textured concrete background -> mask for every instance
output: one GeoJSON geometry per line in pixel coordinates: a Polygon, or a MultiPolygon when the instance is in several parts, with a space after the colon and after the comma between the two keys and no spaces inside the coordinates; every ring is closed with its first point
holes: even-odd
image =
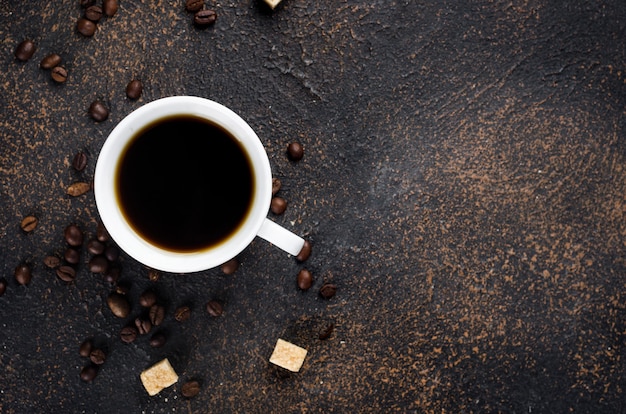
{"type": "Polygon", "coordinates": [[[121,0],[118,15],[101,21],[94,38],[84,38],[74,30],[82,11],[76,0],[42,2],[0,0],[0,271],[10,284],[0,300],[0,411],[4,413],[216,412],[277,413],[316,412],[626,412],[626,222],[626,6],[623,1],[403,1],[285,0],[273,13],[260,1],[206,1],[218,14],[216,25],[203,31],[194,28],[181,0],[121,0]],[[74,221],[92,235],[98,219],[92,192],[74,199],[64,193],[70,182],[92,179],[97,155],[108,133],[129,111],[160,97],[187,94],[218,100],[240,114],[261,137],[289,205],[285,214],[273,219],[312,241],[315,253],[303,265],[258,239],[240,255],[241,268],[229,277],[216,269],[191,275],[164,274],[158,282],[149,282],[146,269],[124,254],[122,280],[131,284],[132,319],[140,313],[136,298],[149,286],[157,290],[167,306],[168,345],[155,351],[144,336],[130,346],[119,341],[119,330],[128,322],[113,317],[105,301],[113,287],[81,265],[75,283],[67,285],[42,265],[44,256],[63,252],[63,228],[74,221]],[[180,395],[180,383],[150,398],[139,381],[139,372],[167,355],[184,382],[193,377],[203,384],[200,394],[190,401],[180,395]],[[279,336],[310,350],[301,372],[289,375],[267,363],[279,336]],[[108,359],[92,384],[81,383],[78,344],[90,336],[108,350],[108,359]],[[65,85],[55,85],[37,63],[52,51],[60,54],[70,75],[65,85]],[[12,51],[25,37],[35,40],[38,49],[30,62],[16,62],[12,51]],[[86,115],[89,104],[98,97],[112,109],[108,120],[97,124],[86,115]],[[29,286],[18,286],[12,275],[17,264],[31,262],[34,276],[29,286]],[[285,157],[285,145],[294,139],[305,145],[305,159],[294,164],[285,157]],[[125,98],[125,85],[136,76],[144,82],[144,95],[136,103],[125,98]],[[317,279],[308,293],[296,289],[295,276],[305,266],[317,279]],[[80,149],[91,155],[83,174],[70,169],[71,157],[80,149]],[[226,314],[214,320],[202,309],[214,297],[224,302],[226,314]],[[192,318],[182,325],[172,318],[173,309],[184,303],[192,305],[192,318]],[[339,293],[328,301],[316,294],[324,280],[335,281],[339,293]],[[18,226],[28,213],[39,217],[39,227],[27,235],[18,226]],[[316,330],[328,321],[337,325],[331,338],[320,342],[316,330]]]}

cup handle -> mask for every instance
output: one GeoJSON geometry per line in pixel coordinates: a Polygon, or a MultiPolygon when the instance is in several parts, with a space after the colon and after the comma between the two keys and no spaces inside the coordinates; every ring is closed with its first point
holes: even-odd
{"type": "Polygon", "coordinates": [[[257,234],[260,237],[288,253],[294,256],[298,255],[302,249],[305,240],[267,218],[266,217],[260,229],[257,234]]]}

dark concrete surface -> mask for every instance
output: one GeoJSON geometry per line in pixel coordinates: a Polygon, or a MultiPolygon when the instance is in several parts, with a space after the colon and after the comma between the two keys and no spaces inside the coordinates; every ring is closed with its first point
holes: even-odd
{"type": "Polygon", "coordinates": [[[218,14],[216,25],[203,31],[194,28],[181,0],[121,0],[118,14],[100,22],[94,38],[82,38],[74,29],[81,10],[76,0],[42,2],[0,0],[0,270],[10,285],[0,300],[0,413],[298,413],[303,412],[520,413],[617,413],[626,411],[626,221],[626,5],[623,0],[403,1],[285,0],[273,12],[260,1],[206,1],[218,14]],[[42,265],[44,256],[63,252],[62,228],[73,221],[93,236],[98,218],[92,192],[73,199],[64,193],[69,183],[92,179],[96,158],[108,133],[128,112],[156,98],[184,94],[203,96],[228,105],[250,123],[262,139],[289,205],[285,215],[272,218],[314,243],[313,256],[303,265],[259,239],[240,255],[242,265],[234,275],[226,276],[217,269],[189,275],[163,274],[158,282],[150,282],[147,269],[123,254],[121,280],[130,284],[133,309],[127,321],[113,317],[105,302],[112,286],[87,270],[85,248],[76,281],[68,286],[42,265]],[[157,289],[168,309],[164,328],[171,339],[163,349],[150,349],[147,336],[129,345],[119,341],[119,330],[141,312],[136,298],[147,288],[157,289]],[[139,372],[168,356],[180,376],[180,383],[150,398],[141,386],[139,372]],[[279,336],[310,351],[299,374],[287,374],[267,361],[279,336]],[[77,354],[80,342],[89,336],[108,351],[108,359],[91,385],[78,378],[86,361],[77,354]],[[52,51],[60,54],[70,76],[64,85],[55,85],[37,63],[52,51]],[[17,62],[12,51],[25,37],[35,40],[38,49],[30,62],[17,62]],[[98,124],[87,117],[87,108],[96,97],[110,105],[110,118],[98,124]],[[314,272],[315,285],[308,293],[297,290],[294,277],[303,266],[314,272]],[[33,264],[33,282],[19,287],[12,270],[23,261],[33,264]],[[144,95],[136,103],[125,98],[125,85],[136,76],[144,81],[144,95]],[[286,144],[294,139],[305,145],[305,159],[294,164],[285,157],[286,144]],[[201,381],[201,393],[190,401],[180,395],[180,384],[191,378],[201,381]],[[71,157],[80,149],[91,156],[83,174],[70,169],[71,157]],[[211,319],[203,305],[215,297],[224,303],[225,315],[211,319]],[[337,296],[325,301],[316,293],[326,279],[338,284],[337,296]],[[192,306],[191,320],[181,324],[172,319],[173,310],[183,303],[192,306]],[[18,223],[30,213],[41,220],[34,232],[25,235],[18,223]],[[331,321],[336,327],[330,339],[319,341],[316,330],[331,321]]]}

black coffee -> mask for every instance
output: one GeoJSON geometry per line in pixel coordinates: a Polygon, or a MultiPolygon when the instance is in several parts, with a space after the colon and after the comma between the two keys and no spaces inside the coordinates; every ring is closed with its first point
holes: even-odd
{"type": "Polygon", "coordinates": [[[138,131],[124,150],[117,167],[116,178],[117,196],[123,215],[138,234],[150,243],[166,250],[177,252],[194,252],[208,249],[221,243],[238,230],[251,208],[254,192],[254,178],[251,163],[247,154],[239,142],[221,127],[198,117],[183,115],[159,119],[138,131]]]}

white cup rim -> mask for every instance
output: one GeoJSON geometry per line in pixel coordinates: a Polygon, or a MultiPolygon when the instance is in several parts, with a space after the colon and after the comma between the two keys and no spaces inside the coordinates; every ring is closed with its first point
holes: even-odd
{"type": "Polygon", "coordinates": [[[173,96],[159,99],[143,105],[126,116],[110,133],[100,152],[96,166],[94,180],[95,200],[100,217],[111,237],[123,251],[138,261],[151,268],[174,273],[188,273],[201,271],[216,267],[230,260],[246,248],[254,239],[267,216],[271,197],[272,174],[267,154],[259,138],[249,125],[237,114],[223,105],[205,98],[190,96],[173,96]],[[114,179],[120,155],[136,132],[146,125],[159,119],[177,115],[190,115],[203,118],[220,126],[229,132],[244,148],[252,165],[255,180],[253,202],[248,214],[243,223],[230,237],[218,245],[199,252],[177,252],[169,251],[149,243],[138,235],[126,220],[118,205],[114,179]]]}

